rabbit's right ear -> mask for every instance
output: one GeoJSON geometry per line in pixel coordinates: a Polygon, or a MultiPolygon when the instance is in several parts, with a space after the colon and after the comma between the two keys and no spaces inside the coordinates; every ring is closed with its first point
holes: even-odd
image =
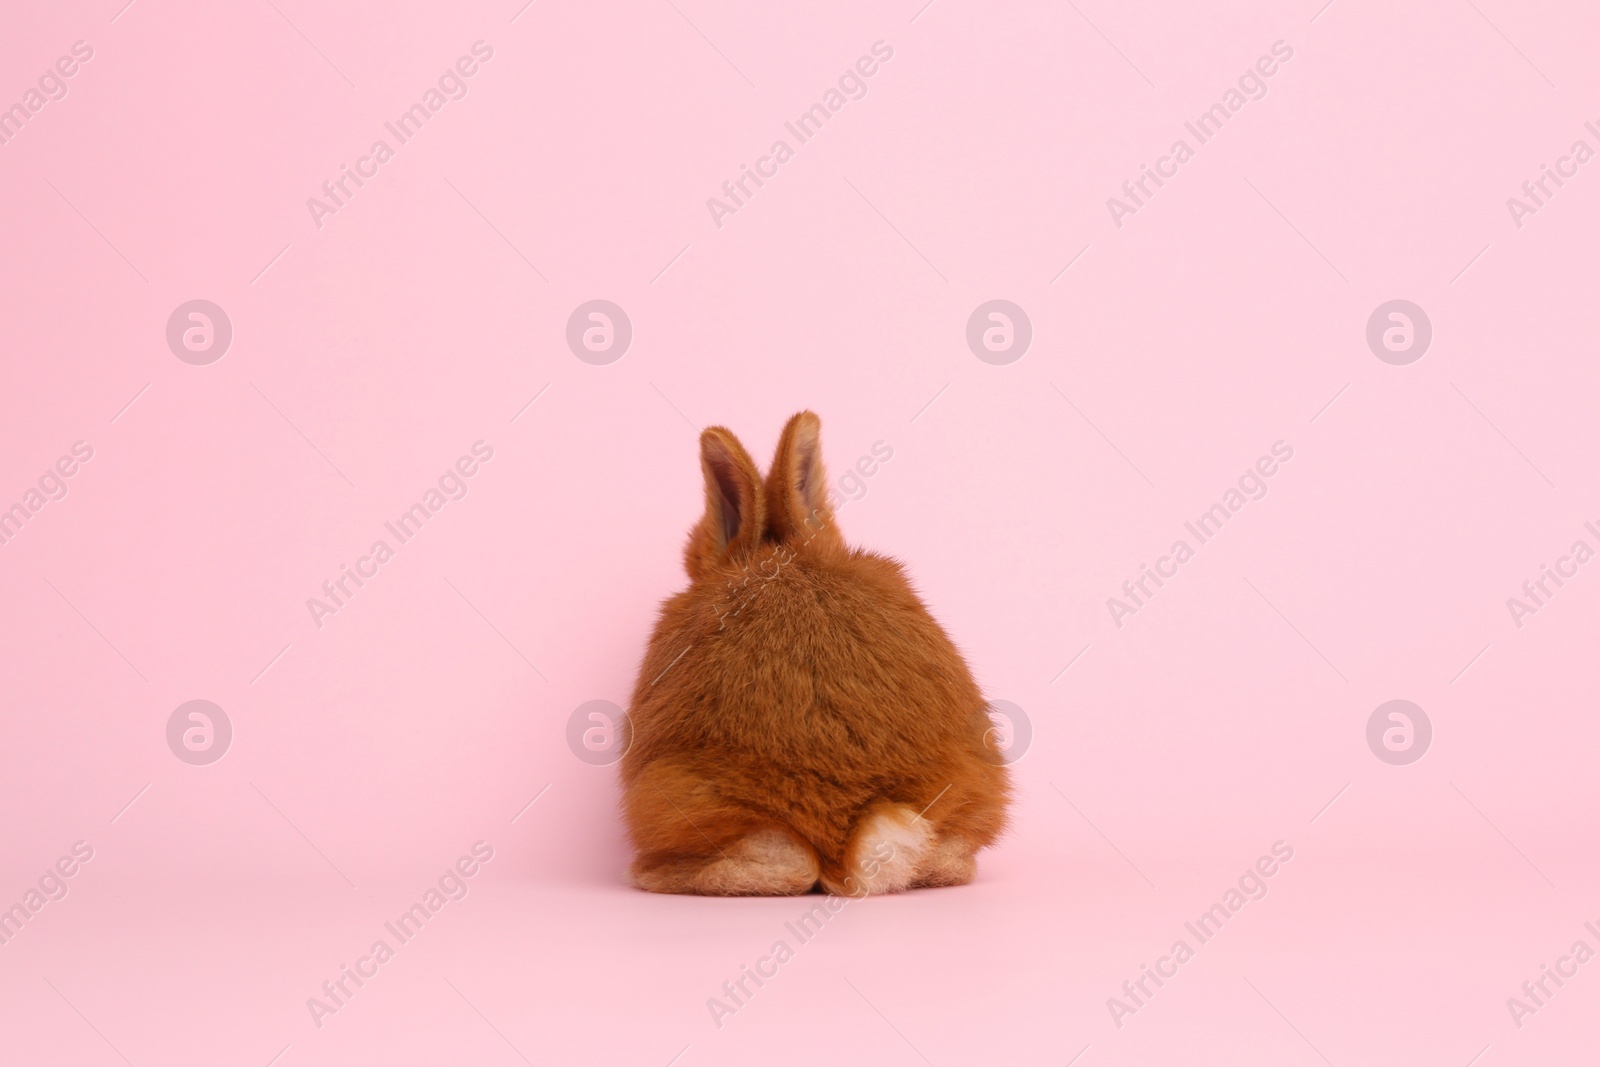
{"type": "Polygon", "coordinates": [[[701,464],[704,477],[706,506],[703,518],[691,534],[685,555],[686,568],[691,578],[696,578],[708,568],[759,546],[764,526],[764,494],[760,474],[744,447],[732,433],[721,427],[711,427],[703,431],[700,438],[701,464]]]}
{"type": "Polygon", "coordinates": [[[801,411],[789,419],[782,432],[766,485],[768,526],[773,540],[781,544],[801,542],[839,543],[832,510],[828,502],[828,481],[822,458],[820,418],[810,411],[801,411]]]}

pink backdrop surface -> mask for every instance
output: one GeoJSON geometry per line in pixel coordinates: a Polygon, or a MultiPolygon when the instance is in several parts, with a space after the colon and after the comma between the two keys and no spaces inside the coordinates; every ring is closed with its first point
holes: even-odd
{"type": "Polygon", "coordinates": [[[1011,3],[632,4],[102,0],[10,8],[0,52],[0,193],[6,202],[0,515],[0,906],[17,905],[0,948],[0,1062],[19,1064],[854,1063],[1500,1065],[1592,1062],[1600,1035],[1600,722],[1600,561],[1594,237],[1600,218],[1600,21],[1579,2],[1011,3]],[[700,508],[697,431],[726,424],[765,462],[786,416],[817,410],[846,538],[902,558],[992,699],[1010,704],[1015,827],[970,886],[853,902],[817,928],[795,926],[818,899],[722,900],[651,896],[626,887],[615,770],[567,741],[581,704],[626,701],[657,603],[685,583],[679,549],[700,508]],[[443,883],[428,924],[403,942],[385,926],[443,883]],[[429,519],[403,543],[385,526],[421,502],[429,519]],[[1220,901],[1228,921],[1203,940],[1187,927],[1220,901]],[[1187,528],[1216,504],[1226,520],[1203,541],[1187,528]]]}

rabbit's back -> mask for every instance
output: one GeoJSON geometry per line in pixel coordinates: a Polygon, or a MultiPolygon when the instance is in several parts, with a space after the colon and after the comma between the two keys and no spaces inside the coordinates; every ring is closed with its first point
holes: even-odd
{"type": "Polygon", "coordinates": [[[631,756],[638,764],[676,754],[714,767],[725,787],[749,792],[748,801],[783,807],[806,798],[805,806],[852,806],[905,783],[953,773],[969,764],[994,762],[985,749],[986,716],[982,696],[955,647],[906,582],[897,562],[860,551],[832,561],[782,563],[782,550],[772,550],[723,588],[683,594],[665,607],[636,693],[631,756]]]}

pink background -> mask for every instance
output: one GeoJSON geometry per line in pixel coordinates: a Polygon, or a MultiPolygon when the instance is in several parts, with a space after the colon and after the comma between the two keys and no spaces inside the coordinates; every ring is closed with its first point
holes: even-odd
{"type": "Polygon", "coordinates": [[[6,212],[0,506],[15,504],[80,439],[95,454],[1,551],[0,905],[16,901],[80,839],[95,855],[0,952],[0,1062],[23,1064],[1007,1063],[1556,1064],[1592,1059],[1600,1031],[1600,962],[1590,962],[1519,1028],[1505,1003],[1600,921],[1597,562],[1517,627],[1505,602],[1600,520],[1593,268],[1600,162],[1590,162],[1519,228],[1505,202],[1600,121],[1595,14],[1579,2],[1114,4],[818,3],[797,7],[671,2],[410,5],[98,0],[11,8],[0,41],[0,106],[17,101],[80,39],[95,53],[0,152],[6,212]],[[564,740],[569,715],[586,700],[626,701],[657,602],[684,584],[679,548],[699,509],[698,427],[727,424],[765,464],[784,417],[816,409],[834,479],[881,440],[894,452],[839,517],[847,539],[902,557],[992,698],[1014,701],[1032,721],[1012,833],[968,887],[852,903],[804,946],[785,930],[817,901],[651,897],[625,887],[614,769],[581,763],[564,740]],[[479,839],[495,858],[320,1029],[305,1004],[479,839]],[[319,629],[305,604],[480,439],[495,458],[319,629]],[[1295,457],[1121,628],[1105,604],[1280,439],[1295,457]],[[1120,229],[1105,203],[1281,39],[1294,57],[1120,229]],[[480,39],[494,57],[320,229],[305,204],[480,39]],[[1295,858],[1120,1028],[1106,1005],[1280,839],[1295,858]],[[1382,763],[1364,739],[1372,709],[1399,697],[1425,708],[1435,736],[1420,762],[1382,763]],[[623,306],[635,336],[620,361],[591,366],[566,347],[567,316],[593,298],[623,306]],[[167,748],[167,718],[193,698],[222,706],[235,734],[220,762],[192,767],[167,748]],[[1396,298],[1426,309],[1433,345],[1410,366],[1382,363],[1364,340],[1372,310],[1396,298]],[[167,348],[167,317],[193,298],[221,305],[235,334],[223,359],[191,366],[167,348]],[[991,298],[1022,306],[1034,337],[1020,361],[990,366],[966,346],[967,317],[991,298]],[[784,129],[880,39],[894,54],[811,142],[797,147],[784,129]],[[705,202],[783,136],[796,156],[718,228],[705,202]],[[720,1028],[706,1003],[782,938],[797,954],[720,1028]]]}

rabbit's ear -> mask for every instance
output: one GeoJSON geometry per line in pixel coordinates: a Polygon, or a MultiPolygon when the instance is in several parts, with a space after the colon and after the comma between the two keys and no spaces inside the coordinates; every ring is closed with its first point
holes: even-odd
{"type": "Polygon", "coordinates": [[[782,432],[767,482],[767,524],[772,538],[780,543],[800,541],[808,542],[818,537],[837,540],[832,511],[827,501],[828,491],[827,478],[821,455],[820,418],[810,411],[802,411],[790,418],[782,432]]]}
{"type": "Polygon", "coordinates": [[[721,427],[709,427],[700,435],[701,463],[705,482],[706,508],[703,518],[691,537],[686,561],[691,577],[698,576],[700,567],[720,561],[738,552],[751,550],[759,545],[764,525],[764,495],[759,471],[742,445],[732,433],[721,427]]]}

